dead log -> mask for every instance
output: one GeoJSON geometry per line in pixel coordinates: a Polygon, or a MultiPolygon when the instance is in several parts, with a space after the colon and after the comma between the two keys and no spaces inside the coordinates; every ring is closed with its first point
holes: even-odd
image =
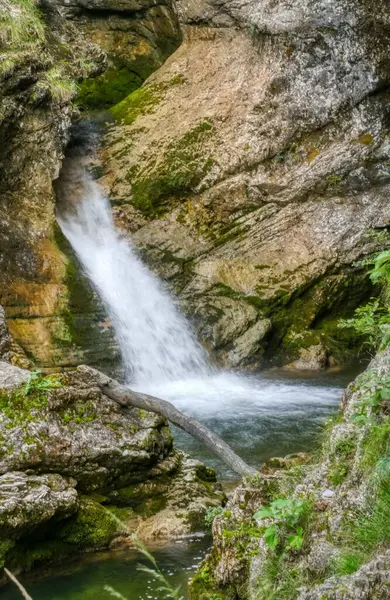
{"type": "Polygon", "coordinates": [[[103,394],[107,396],[119,404],[124,407],[134,407],[162,415],[173,424],[185,431],[200,441],[212,452],[236,473],[240,475],[254,475],[257,470],[251,467],[236,454],[229,445],[225,442],[216,434],[195,419],[184,414],[168,401],[135,391],[126,386],[120,384],[115,380],[105,375],[99,371],[88,366],[82,365],[78,369],[91,375],[103,394]]]}

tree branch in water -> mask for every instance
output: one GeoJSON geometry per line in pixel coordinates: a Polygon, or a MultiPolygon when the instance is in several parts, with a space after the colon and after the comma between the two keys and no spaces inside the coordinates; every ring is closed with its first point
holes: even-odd
{"type": "Polygon", "coordinates": [[[145,394],[133,391],[129,387],[121,385],[117,381],[90,367],[82,365],[78,369],[91,375],[103,394],[107,396],[122,406],[127,407],[135,407],[151,412],[160,414],[176,426],[185,431],[200,441],[212,452],[236,473],[240,475],[254,475],[257,470],[250,466],[237,455],[230,446],[217,435],[195,419],[185,415],[169,402],[159,398],[145,394]]]}

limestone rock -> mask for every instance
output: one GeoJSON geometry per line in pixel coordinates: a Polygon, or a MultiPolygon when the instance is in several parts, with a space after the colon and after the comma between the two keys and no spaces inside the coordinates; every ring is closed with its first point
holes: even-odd
{"type": "Polygon", "coordinates": [[[171,539],[204,529],[204,517],[207,509],[219,506],[224,502],[225,496],[221,488],[215,484],[215,474],[212,469],[208,469],[200,462],[178,452],[179,462],[178,469],[162,493],[165,506],[158,512],[140,523],[136,530],[138,536],[145,540],[158,539],[171,539]]]}
{"type": "Polygon", "coordinates": [[[0,533],[2,540],[9,538],[16,539],[21,533],[25,535],[30,531],[53,518],[64,519],[70,516],[77,511],[79,504],[79,497],[75,488],[76,481],[64,478],[56,474],[42,475],[28,474],[21,472],[9,472],[0,476],[0,533]]]}
{"type": "Polygon", "coordinates": [[[324,347],[320,345],[311,346],[308,348],[301,348],[300,353],[299,359],[287,365],[287,368],[295,369],[310,370],[322,370],[326,368],[327,364],[327,353],[324,347]]]}
{"type": "Polygon", "coordinates": [[[12,340],[8,330],[4,309],[0,305],[0,359],[5,360],[9,360],[12,340]]]}
{"type": "MultiPolygon", "coordinates": [[[[131,229],[133,240],[160,275],[167,279],[209,344],[211,328],[221,296],[241,302],[242,318],[235,314],[234,323],[247,321],[246,329],[253,327],[242,302],[257,310],[256,320],[271,319],[273,331],[260,343],[266,359],[278,354],[278,361],[286,364],[299,358],[299,350],[322,343],[330,355],[336,346],[327,332],[325,316],[336,318],[345,311],[351,311],[370,290],[358,260],[389,245],[387,203],[389,146],[387,140],[388,101],[386,87],[390,79],[387,57],[388,15],[383,0],[368,3],[320,0],[294,3],[249,2],[179,2],[179,15],[186,27],[184,43],[134,96],[130,96],[111,111],[118,123],[107,133],[104,143],[104,182],[117,209],[130,203],[147,222],[131,229]],[[289,342],[290,328],[313,335],[310,343],[289,342]]],[[[247,360],[239,351],[232,362],[247,360]]],[[[227,322],[232,304],[225,302],[227,322]]],[[[230,339],[224,350],[228,361],[230,339]]],[[[237,326],[236,339],[244,334],[237,326]]]]}
{"type": "MultiPolygon", "coordinates": [[[[33,469],[38,473],[54,472],[77,480],[78,488],[84,492],[120,487],[148,478],[148,470],[158,463],[159,459],[170,451],[172,440],[167,424],[161,416],[149,414],[143,417],[142,412],[132,408],[126,413],[114,402],[102,395],[89,379],[75,373],[64,376],[51,375],[40,386],[38,382],[27,395],[18,390],[1,394],[2,408],[0,415],[0,473],[33,469]]],[[[18,376],[26,374],[15,367],[10,367],[18,376]]]]}
{"type": "Polygon", "coordinates": [[[261,343],[272,328],[270,319],[261,319],[240,336],[234,340],[232,350],[226,353],[225,363],[229,366],[235,367],[243,364],[254,356],[254,355],[261,356],[262,349],[261,343]]]}
{"type": "Polygon", "coordinates": [[[324,583],[314,587],[312,590],[305,590],[300,593],[298,600],[384,600],[388,599],[388,590],[390,586],[390,551],[387,551],[367,564],[360,568],[355,574],[338,578],[330,578],[324,583]]]}
{"type": "Polygon", "coordinates": [[[4,361],[0,361],[0,392],[6,390],[11,390],[21,385],[22,383],[27,382],[30,376],[30,372],[29,371],[13,365],[9,363],[4,361]]]}
{"type": "Polygon", "coordinates": [[[140,86],[149,75],[161,66],[166,59],[177,47],[181,40],[181,34],[175,10],[170,0],[165,0],[158,4],[145,0],[97,0],[91,1],[77,0],[71,5],[64,2],[66,13],[84,34],[87,40],[94,42],[106,53],[108,60],[108,69],[101,75],[83,82],[79,94],[79,100],[84,107],[101,109],[108,108],[121,100],[140,86]]]}

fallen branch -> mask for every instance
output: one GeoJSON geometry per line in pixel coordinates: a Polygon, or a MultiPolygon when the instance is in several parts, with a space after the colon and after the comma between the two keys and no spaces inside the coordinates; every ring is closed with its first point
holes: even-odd
{"type": "Polygon", "coordinates": [[[14,575],[6,568],[4,568],[4,571],[8,577],[18,588],[21,593],[21,594],[25,600],[32,600],[31,596],[30,596],[26,590],[14,575]]]}
{"type": "Polygon", "coordinates": [[[174,405],[167,401],[156,397],[133,391],[128,387],[124,386],[97,370],[84,365],[77,368],[91,375],[103,394],[107,396],[122,406],[127,407],[136,407],[151,412],[161,414],[173,424],[190,434],[201,442],[212,452],[236,473],[240,475],[252,475],[256,473],[255,469],[251,467],[236,454],[228,444],[221,439],[221,438],[195,419],[185,415],[177,409],[174,405]]]}

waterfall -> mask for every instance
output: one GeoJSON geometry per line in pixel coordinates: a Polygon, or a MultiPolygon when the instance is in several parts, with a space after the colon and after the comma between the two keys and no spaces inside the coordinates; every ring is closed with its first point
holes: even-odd
{"type": "Polygon", "coordinates": [[[109,203],[96,183],[84,172],[81,196],[67,215],[58,215],[58,221],[64,234],[74,249],[87,275],[104,301],[118,340],[123,360],[127,382],[138,384],[178,380],[190,376],[200,376],[210,374],[205,352],[196,339],[185,319],[176,308],[173,301],[162,284],[142,262],[128,241],[120,237],[114,226],[109,203]]]}

